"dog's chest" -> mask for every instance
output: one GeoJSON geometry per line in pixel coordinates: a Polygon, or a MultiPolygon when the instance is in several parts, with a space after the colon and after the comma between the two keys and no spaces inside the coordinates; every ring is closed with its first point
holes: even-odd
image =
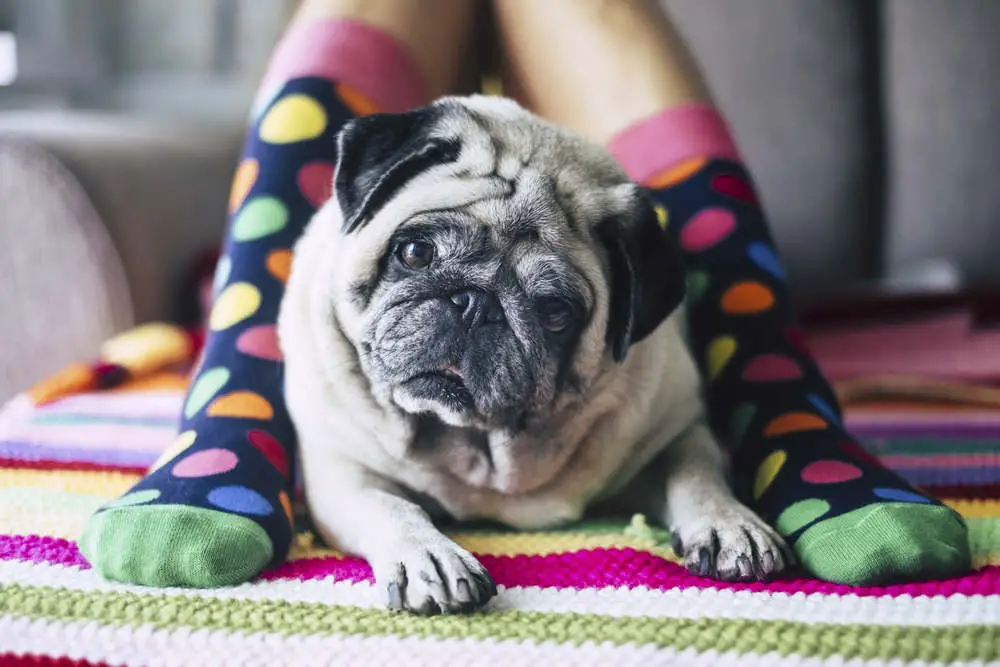
{"type": "Polygon", "coordinates": [[[518,470],[504,470],[505,462],[496,460],[483,434],[443,428],[423,432],[415,440],[408,456],[409,462],[395,470],[393,476],[406,487],[415,492],[415,500],[433,515],[446,515],[458,520],[495,520],[516,528],[529,529],[553,526],[577,520],[582,516],[589,500],[580,479],[571,475],[555,480],[542,491],[523,493],[504,493],[494,490],[500,476],[517,474],[518,470]]]}

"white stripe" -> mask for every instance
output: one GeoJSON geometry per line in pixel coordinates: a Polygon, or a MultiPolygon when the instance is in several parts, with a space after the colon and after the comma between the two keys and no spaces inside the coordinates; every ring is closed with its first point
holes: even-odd
{"type": "MultiPolygon", "coordinates": [[[[651,646],[619,645],[586,643],[578,646],[561,644],[467,639],[463,640],[410,637],[309,636],[256,633],[249,635],[224,631],[156,630],[149,626],[134,628],[0,616],[0,646],[6,651],[100,661],[121,665],[147,665],[151,667],[184,667],[202,665],[214,667],[300,665],[320,666],[329,665],[391,665],[397,667],[462,667],[474,665],[502,665],[506,667],[577,667],[618,665],[622,667],[793,667],[880,667],[905,664],[910,667],[944,667],[945,663],[846,660],[838,655],[825,659],[775,654],[738,654],[730,652],[661,649],[651,646]]],[[[984,663],[948,663],[952,667],[970,667],[984,663]]]]}
{"type": "MultiPolygon", "coordinates": [[[[496,611],[514,610],[528,612],[597,614],[615,617],[641,617],[691,619],[740,619],[813,623],[920,626],[942,626],[1000,624],[1000,605],[995,597],[957,595],[946,597],[865,597],[799,593],[793,594],[689,588],[658,591],[641,588],[588,589],[582,590],[530,587],[502,588],[501,594],[490,603],[489,609],[496,611]]],[[[250,583],[228,589],[158,589],[108,582],[93,570],[80,570],[74,567],[13,561],[0,561],[0,584],[55,587],[82,591],[123,592],[159,596],[186,596],[216,599],[261,600],[332,604],[368,608],[381,606],[379,590],[366,583],[335,582],[332,578],[305,581],[283,580],[250,583]]]]}
{"type": "Polygon", "coordinates": [[[184,392],[173,390],[157,390],[153,391],[119,392],[115,393],[95,392],[69,396],[39,408],[34,406],[26,395],[22,394],[14,398],[0,410],[0,416],[13,418],[20,417],[35,410],[41,410],[48,414],[83,414],[93,416],[128,417],[140,416],[155,417],[168,417],[179,416],[184,398],[184,392]]]}

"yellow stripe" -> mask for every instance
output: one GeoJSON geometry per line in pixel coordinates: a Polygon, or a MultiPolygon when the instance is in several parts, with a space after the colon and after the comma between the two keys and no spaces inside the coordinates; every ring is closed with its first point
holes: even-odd
{"type": "Polygon", "coordinates": [[[98,495],[105,498],[114,498],[128,491],[142,476],[136,474],[111,471],[49,471],[25,469],[0,469],[0,487],[29,487],[90,495],[98,495]]]}
{"type": "Polygon", "coordinates": [[[1000,500],[994,499],[985,500],[945,499],[945,504],[954,509],[967,518],[993,518],[1000,517],[1000,500]]]}
{"type": "MultiPolygon", "coordinates": [[[[650,539],[633,538],[620,533],[593,534],[585,533],[491,533],[451,532],[450,536],[462,547],[477,554],[494,556],[543,555],[563,553],[586,549],[607,548],[629,548],[653,553],[669,560],[677,560],[669,545],[657,545],[650,539]]],[[[342,556],[341,552],[318,545],[310,532],[298,533],[289,560],[296,560],[334,556],[342,556]]]]}

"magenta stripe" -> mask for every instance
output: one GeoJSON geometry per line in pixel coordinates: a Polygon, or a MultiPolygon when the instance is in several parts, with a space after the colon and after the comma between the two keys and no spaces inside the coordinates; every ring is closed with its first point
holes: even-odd
{"type": "MultiPolygon", "coordinates": [[[[481,560],[499,584],[508,587],[528,587],[586,589],[619,587],[632,588],[642,586],[656,590],[668,590],[681,588],[743,590],[768,593],[846,595],[869,597],[980,595],[1000,595],[1000,567],[990,566],[961,578],[937,582],[922,582],[881,587],[851,587],[805,578],[788,578],[767,583],[729,584],[710,580],[692,575],[679,565],[652,554],[631,549],[594,549],[542,556],[481,556],[481,560]]],[[[31,535],[27,536],[0,536],[0,560],[14,560],[90,568],[72,541],[31,535]]],[[[262,575],[260,580],[312,580],[330,577],[351,582],[373,581],[370,567],[362,559],[325,557],[288,562],[262,575]]]]}
{"type": "MultiPolygon", "coordinates": [[[[991,566],[963,577],[945,581],[923,582],[880,587],[853,587],[805,578],[787,578],[766,583],[724,583],[692,575],[680,565],[649,553],[630,549],[594,549],[542,556],[480,556],[481,560],[500,586],[587,589],[627,587],[632,588],[641,586],[656,590],[668,590],[682,588],[740,590],[768,593],[846,595],[869,597],[980,595],[1000,595],[1000,567],[991,566]]],[[[290,562],[262,575],[261,579],[290,579],[307,580],[328,577],[356,582],[372,580],[370,569],[364,561],[357,559],[318,558],[290,562]]]]}

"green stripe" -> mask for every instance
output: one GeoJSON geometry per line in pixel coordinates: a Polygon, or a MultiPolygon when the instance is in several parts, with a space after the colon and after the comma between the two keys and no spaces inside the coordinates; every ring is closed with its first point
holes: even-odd
{"type": "Polygon", "coordinates": [[[907,455],[967,454],[1000,454],[1000,439],[994,438],[971,439],[965,438],[953,438],[931,437],[896,437],[887,439],[877,438],[871,438],[870,446],[877,455],[884,456],[907,455]]]}
{"type": "Polygon", "coordinates": [[[811,624],[789,622],[722,619],[620,618],[590,614],[563,614],[532,612],[502,612],[465,616],[420,617],[377,610],[271,600],[220,600],[191,596],[164,597],[153,594],[83,592],[58,588],[11,585],[0,587],[0,613],[69,622],[94,621],[117,626],[137,627],[147,624],[166,630],[185,627],[219,631],[267,632],[285,635],[315,635],[410,636],[446,639],[505,640],[580,644],[587,641],[598,643],[653,645],[663,648],[728,651],[761,654],[773,651],[780,654],[824,658],[834,656],[865,659],[943,661],[986,661],[1000,659],[1000,627],[985,626],[921,627],[811,624]]]}
{"type": "Polygon", "coordinates": [[[31,422],[36,425],[107,425],[105,424],[174,428],[178,422],[176,417],[141,417],[98,415],[64,413],[44,414],[33,416],[31,422]]]}

